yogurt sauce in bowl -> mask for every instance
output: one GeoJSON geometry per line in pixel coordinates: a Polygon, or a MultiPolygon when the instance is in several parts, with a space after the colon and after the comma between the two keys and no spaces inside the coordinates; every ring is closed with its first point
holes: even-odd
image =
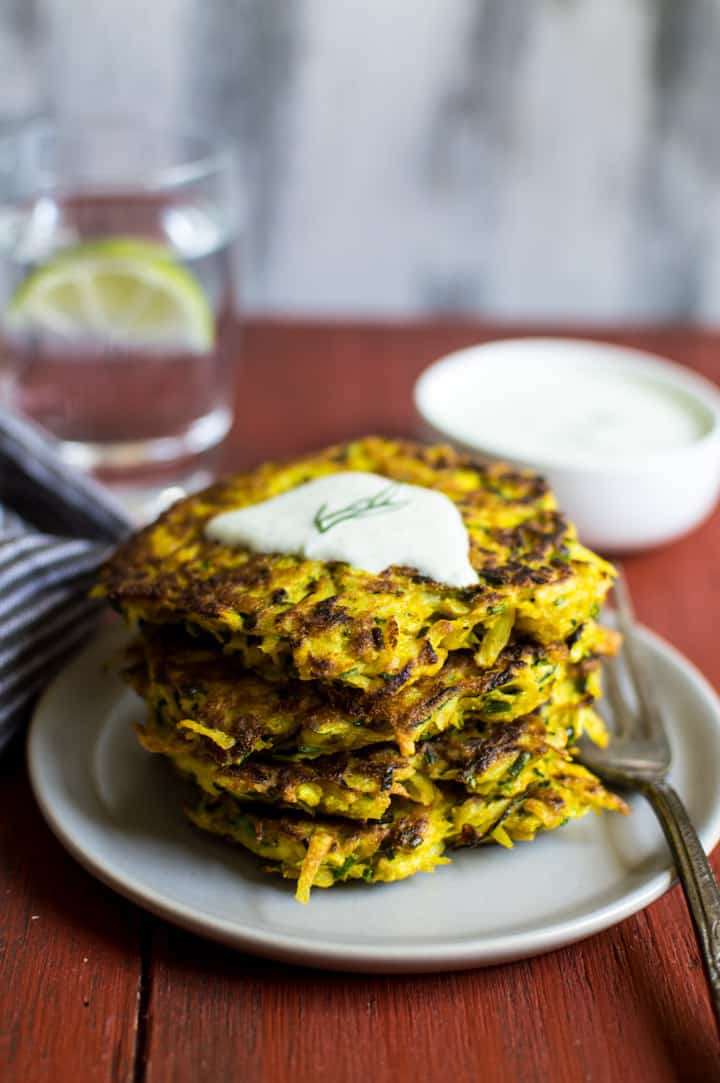
{"type": "Polygon", "coordinates": [[[462,394],[449,401],[445,421],[465,442],[472,443],[480,436],[483,443],[497,447],[506,446],[513,457],[559,464],[569,462],[591,466],[598,463],[617,463],[692,444],[709,431],[713,420],[694,399],[677,389],[648,379],[610,373],[576,370],[556,375],[552,380],[538,370],[524,374],[521,395],[517,395],[515,372],[500,372],[490,387],[475,395],[462,394]]]}
{"type": "Polygon", "coordinates": [[[720,393],[714,385],[674,363],[638,351],[599,343],[564,339],[520,339],[499,341],[461,351],[432,365],[420,378],[415,389],[416,406],[430,432],[464,448],[538,469],[547,476],[563,509],[577,523],[582,540],[611,551],[638,548],[673,539],[696,525],[713,508],[720,485],[720,393]]]}

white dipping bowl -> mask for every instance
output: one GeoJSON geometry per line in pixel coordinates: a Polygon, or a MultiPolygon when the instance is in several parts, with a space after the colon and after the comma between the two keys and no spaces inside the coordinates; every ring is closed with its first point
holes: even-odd
{"type": "Polygon", "coordinates": [[[638,350],[592,341],[546,338],[505,339],[464,349],[442,358],[423,372],[415,386],[415,405],[424,423],[426,434],[491,459],[500,459],[539,471],[548,479],[564,512],[574,521],[585,544],[610,552],[630,551],[667,543],[691,530],[713,511],[720,488],[720,391],[713,383],[672,362],[638,350]],[[512,402],[522,404],[527,418],[528,397],[534,396],[538,370],[542,371],[544,385],[562,390],[563,379],[590,379],[622,384],[635,397],[647,386],[656,398],[659,392],[670,397],[692,420],[697,432],[676,446],[627,449],[626,454],[617,445],[609,456],[592,455],[579,441],[577,454],[550,448],[532,450],[532,426],[524,423],[521,435],[513,424],[491,438],[470,415],[460,416],[459,405],[482,400],[480,396],[501,379],[512,402]]]}

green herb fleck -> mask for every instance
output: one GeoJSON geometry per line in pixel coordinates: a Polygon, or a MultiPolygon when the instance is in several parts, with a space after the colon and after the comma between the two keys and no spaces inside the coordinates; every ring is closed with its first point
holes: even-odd
{"type": "Polygon", "coordinates": [[[484,703],[483,708],[484,711],[491,714],[500,713],[508,711],[511,707],[511,703],[498,700],[489,700],[484,703]]]}
{"type": "Polygon", "coordinates": [[[394,484],[390,484],[371,497],[361,498],[333,511],[328,510],[328,503],[323,503],[314,516],[313,522],[319,533],[324,534],[334,527],[345,521],[366,517],[398,509],[407,505],[408,501],[393,500],[393,496],[396,492],[398,487],[394,484]]]}
{"type": "Polygon", "coordinates": [[[515,779],[523,769],[531,758],[531,753],[527,751],[522,751],[516,758],[507,770],[505,778],[510,779],[515,779]]]}
{"type": "Polygon", "coordinates": [[[427,766],[431,766],[438,761],[438,754],[431,744],[429,742],[425,744],[423,751],[423,757],[427,766]]]}
{"type": "Polygon", "coordinates": [[[332,869],[332,873],[334,881],[339,881],[345,879],[349,871],[356,863],[356,858],[350,854],[345,860],[341,866],[332,869]]]}
{"type": "Polygon", "coordinates": [[[314,757],[322,754],[325,750],[321,747],[303,744],[298,744],[297,749],[298,753],[309,756],[314,757]]]}

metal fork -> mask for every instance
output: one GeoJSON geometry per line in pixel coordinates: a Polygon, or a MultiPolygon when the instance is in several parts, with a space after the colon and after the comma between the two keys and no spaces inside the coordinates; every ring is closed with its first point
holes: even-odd
{"type": "Polygon", "coordinates": [[[622,570],[618,570],[615,591],[617,626],[623,637],[623,645],[619,657],[605,666],[607,698],[613,714],[614,731],[607,749],[597,748],[585,740],[581,743],[582,762],[607,782],[639,791],[647,798],[658,818],[675,861],[693,923],[710,991],[716,1023],[720,1030],[720,891],[712,869],[682,801],[666,778],[671,761],[671,753],[661,715],[654,698],[651,683],[639,660],[633,629],[634,617],[628,587],[622,570]],[[623,664],[637,707],[630,706],[621,686],[617,666],[623,664]]]}

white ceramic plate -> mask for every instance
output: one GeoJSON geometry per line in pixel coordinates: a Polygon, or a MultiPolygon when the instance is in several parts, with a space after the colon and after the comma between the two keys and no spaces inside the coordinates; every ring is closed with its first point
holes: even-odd
{"type": "MultiPolygon", "coordinates": [[[[292,883],[263,874],[256,859],[191,827],[180,810],[185,789],[161,760],[140,750],[129,724],[143,715],[143,705],[108,669],[107,663],[127,633],[119,626],[110,627],[64,671],[44,695],[36,711],[29,738],[29,761],[33,790],[50,825],[63,844],[94,875],[140,905],[181,926],[238,948],[292,962],[327,968],[389,972],[446,970],[494,964],[551,950],[611,926],[659,897],[671,883],[668,853],[656,822],[642,800],[635,798],[631,817],[592,815],[509,851],[494,846],[456,854],[451,865],[394,885],[343,884],[330,891],[315,890],[307,907],[294,901],[292,883]]],[[[638,632],[663,704],[674,753],[672,779],[688,806],[707,850],[720,839],[720,704],[706,681],[678,652],[646,630],[638,632]]]]}

